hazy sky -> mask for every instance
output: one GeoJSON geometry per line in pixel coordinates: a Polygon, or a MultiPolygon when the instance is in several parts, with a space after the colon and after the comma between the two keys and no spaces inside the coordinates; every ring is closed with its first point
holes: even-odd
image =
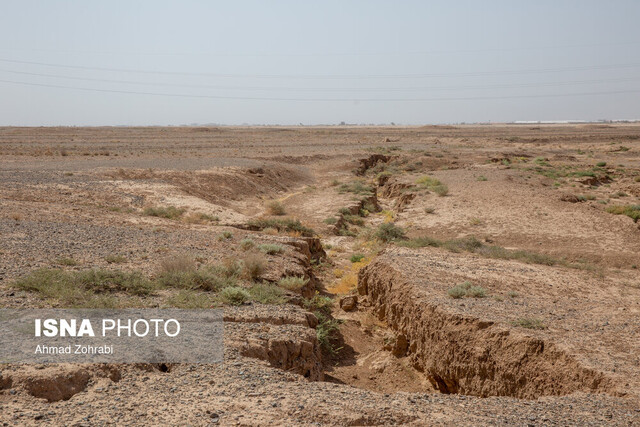
{"type": "Polygon", "coordinates": [[[636,0],[450,1],[300,1],[141,1],[12,1],[4,0],[0,15],[0,125],[150,125],[200,123],[251,124],[390,123],[414,124],[456,122],[575,119],[640,119],[640,2],[636,0]]]}

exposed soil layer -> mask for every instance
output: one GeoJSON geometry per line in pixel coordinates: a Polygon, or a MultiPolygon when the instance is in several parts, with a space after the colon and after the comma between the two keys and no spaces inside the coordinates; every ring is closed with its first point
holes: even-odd
{"type": "MultiPolygon", "coordinates": [[[[626,328],[630,338],[639,323],[635,315],[626,315],[623,320],[612,310],[607,314],[606,307],[618,307],[636,313],[639,295],[630,301],[598,291],[599,282],[583,277],[580,286],[584,295],[572,294],[565,281],[561,292],[556,292],[556,286],[571,277],[571,272],[550,272],[548,267],[534,267],[539,279],[518,281],[517,277],[527,270],[516,262],[482,260],[482,264],[463,255],[448,254],[438,262],[434,259],[438,250],[420,250],[390,249],[359,272],[358,293],[366,299],[374,313],[391,327],[405,343],[399,355],[409,355],[415,368],[424,372],[435,387],[443,393],[460,393],[481,396],[499,395],[529,398],[551,395],[563,395],[578,391],[603,392],[617,395],[638,392],[637,360],[614,355],[621,349],[600,331],[581,331],[581,337],[574,337],[560,330],[582,320],[576,308],[588,302],[593,321],[611,322],[626,328]],[[454,299],[447,295],[447,290],[466,279],[487,289],[490,297],[454,299]],[[542,318],[547,327],[539,331],[515,327],[511,323],[523,318],[542,318]],[[504,300],[492,298],[503,295],[506,287],[521,293],[521,302],[508,297],[504,300]],[[549,304],[553,304],[553,312],[544,313],[549,304]]],[[[637,344],[631,339],[623,344],[637,349],[637,344]]]]}

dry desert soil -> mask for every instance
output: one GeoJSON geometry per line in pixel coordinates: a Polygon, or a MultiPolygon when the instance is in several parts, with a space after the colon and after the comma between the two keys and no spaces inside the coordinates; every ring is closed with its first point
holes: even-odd
{"type": "Polygon", "coordinates": [[[640,425],[640,124],[389,127],[282,127],[0,128],[0,308],[70,307],[117,308],[140,307],[218,308],[224,309],[224,362],[216,364],[0,364],[0,424],[80,426],[134,425],[343,426],[406,425],[640,425]]]}

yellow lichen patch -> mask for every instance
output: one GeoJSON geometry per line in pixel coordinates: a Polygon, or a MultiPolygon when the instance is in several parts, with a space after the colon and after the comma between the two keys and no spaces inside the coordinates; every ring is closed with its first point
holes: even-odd
{"type": "Polygon", "coordinates": [[[361,261],[353,263],[343,270],[334,269],[334,275],[337,279],[328,287],[328,291],[334,294],[341,295],[348,294],[357,287],[357,278],[359,270],[371,262],[371,258],[363,258],[361,261]],[[338,271],[341,271],[340,276],[338,276],[338,271]]]}

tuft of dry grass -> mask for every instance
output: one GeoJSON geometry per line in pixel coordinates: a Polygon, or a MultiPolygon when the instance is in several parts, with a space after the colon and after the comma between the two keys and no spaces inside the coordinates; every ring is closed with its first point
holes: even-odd
{"type": "Polygon", "coordinates": [[[244,257],[242,261],[243,267],[243,272],[246,277],[251,280],[257,280],[264,272],[266,270],[267,262],[264,256],[260,253],[249,253],[244,257]]]}
{"type": "Polygon", "coordinates": [[[196,263],[193,257],[188,255],[179,255],[175,256],[169,257],[163,259],[160,263],[160,273],[181,273],[192,272],[196,270],[196,263]]]}
{"type": "Polygon", "coordinates": [[[283,205],[278,201],[272,201],[267,204],[267,212],[271,215],[277,216],[281,216],[286,214],[286,211],[283,205]]]}

